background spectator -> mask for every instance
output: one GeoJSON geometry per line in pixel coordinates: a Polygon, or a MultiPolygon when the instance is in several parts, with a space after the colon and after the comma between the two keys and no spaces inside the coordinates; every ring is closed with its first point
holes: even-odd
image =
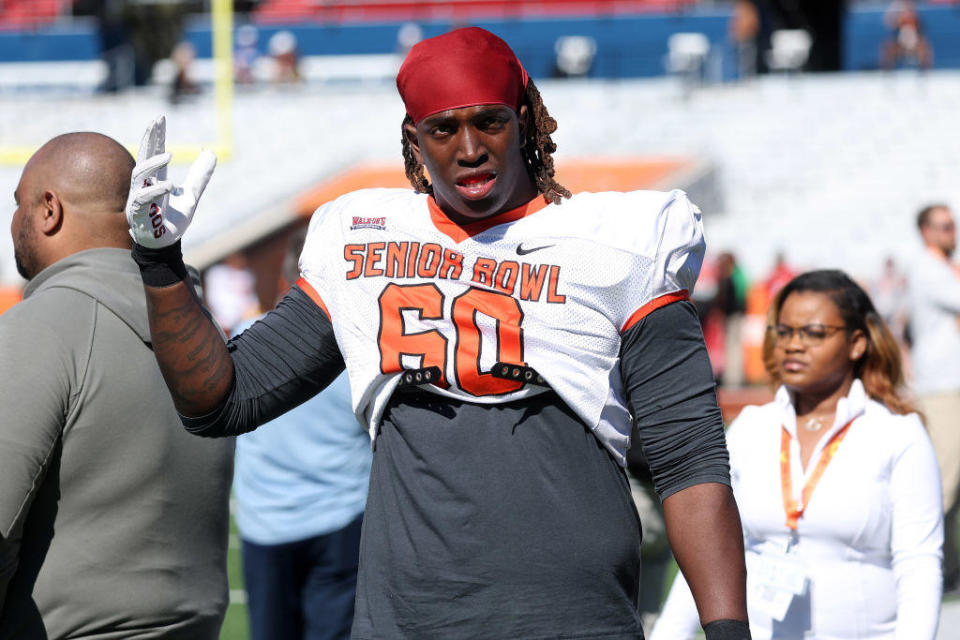
{"type": "Polygon", "coordinates": [[[300,81],[298,44],[296,36],[290,31],[282,30],[273,34],[268,42],[268,49],[274,65],[273,81],[282,84],[296,83],[300,81]]]}
{"type": "MultiPolygon", "coordinates": [[[[748,571],[748,609],[753,638],[905,638],[933,640],[937,628],[941,591],[940,561],[942,538],[941,495],[932,446],[920,420],[903,397],[899,349],[864,291],[841,271],[813,271],[788,283],[774,301],[764,353],[769,375],[778,388],[773,403],[745,408],[727,433],[733,484],[743,523],[748,571]]],[[[678,575],[651,640],[691,639],[699,623],[697,611],[685,581],[678,575]]]]}
{"type": "Polygon", "coordinates": [[[899,269],[893,257],[888,257],[879,276],[873,280],[871,287],[871,296],[878,311],[899,344],[903,345],[905,336],[907,319],[907,278],[899,269]]]}
{"type": "Polygon", "coordinates": [[[758,42],[761,31],[761,15],[756,3],[751,0],[735,0],[729,26],[729,37],[734,46],[737,63],[737,73],[739,78],[744,79],[754,76],[759,71],[758,66],[758,42]]]}
{"type": "Polygon", "coordinates": [[[769,300],[772,300],[783,287],[797,275],[796,270],[788,264],[785,255],[783,251],[778,251],[775,257],[775,263],[771,272],[764,282],[765,289],[769,300]]]}
{"type": "Polygon", "coordinates": [[[238,84],[250,84],[255,83],[254,66],[259,56],[258,44],[259,36],[258,28],[251,24],[241,25],[237,31],[236,46],[234,53],[235,77],[238,84]]]}
{"type": "Polygon", "coordinates": [[[914,2],[897,0],[892,2],[884,18],[886,23],[890,30],[890,37],[883,43],[881,55],[881,67],[890,71],[900,62],[913,62],[922,70],[930,69],[933,64],[933,51],[929,41],[925,36],[923,27],[914,2]]]}
{"type": "Polygon", "coordinates": [[[130,0],[76,0],[72,9],[75,15],[93,15],[97,20],[102,59],[107,63],[108,75],[101,87],[101,91],[114,92],[134,85],[143,86],[149,82],[156,62],[170,56],[176,46],[182,39],[184,20],[188,10],[200,8],[195,0],[134,1],[130,0]]]}
{"type": "Polygon", "coordinates": [[[744,373],[742,347],[743,320],[746,307],[746,295],[748,287],[745,275],[731,252],[723,252],[717,259],[718,280],[716,296],[713,304],[714,312],[721,316],[724,329],[724,364],[720,377],[723,385],[738,386],[743,385],[744,373]]]}
{"type": "MultiPolygon", "coordinates": [[[[252,640],[329,640],[349,638],[353,619],[361,525],[372,459],[370,438],[353,414],[347,372],[343,372],[332,384],[315,397],[255,431],[237,437],[234,491],[236,502],[236,519],[243,543],[243,563],[252,640]]],[[[283,274],[290,283],[298,279],[297,259],[303,247],[305,230],[294,234],[283,274]]],[[[253,322],[249,322],[236,327],[237,334],[253,322]]]]}
{"type": "Polygon", "coordinates": [[[199,93],[200,89],[191,77],[191,68],[196,56],[196,52],[194,46],[188,42],[184,41],[176,45],[171,55],[171,59],[174,64],[174,76],[170,90],[170,100],[173,105],[180,102],[187,96],[199,93]]]}
{"type": "Polygon", "coordinates": [[[206,302],[215,319],[227,333],[242,321],[256,316],[261,313],[260,306],[254,290],[254,278],[248,267],[244,254],[236,253],[230,255],[220,263],[209,268],[205,274],[206,302]]]}
{"type": "Polygon", "coordinates": [[[140,273],[130,256],[131,241],[123,212],[135,161],[123,147],[104,135],[85,133],[61,135],[44,145],[26,164],[16,192],[17,204],[12,230],[19,271],[28,281],[23,300],[0,317],[0,404],[5,410],[0,426],[0,633],[1,638],[141,637],[213,640],[218,637],[228,598],[226,566],[229,492],[234,440],[199,440],[184,431],[153,357],[140,273]]]}
{"type": "Polygon", "coordinates": [[[923,208],[918,214],[917,223],[925,248],[911,268],[909,276],[910,298],[910,328],[912,344],[913,387],[919,395],[918,402],[924,414],[940,467],[945,511],[944,590],[949,591],[957,589],[960,578],[956,533],[958,506],[960,502],[960,325],[960,268],[950,260],[956,247],[956,233],[954,217],[947,205],[937,204],[923,208]]]}

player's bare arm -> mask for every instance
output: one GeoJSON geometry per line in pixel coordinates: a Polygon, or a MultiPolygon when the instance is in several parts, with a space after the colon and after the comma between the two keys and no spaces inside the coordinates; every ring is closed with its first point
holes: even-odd
{"type": "Polygon", "coordinates": [[[227,394],[233,379],[233,363],[218,331],[198,301],[191,286],[182,281],[166,287],[145,286],[151,335],[154,352],[177,409],[183,415],[198,416],[207,414],[218,406],[227,394]]]}
{"type": "Polygon", "coordinates": [[[167,180],[166,167],[172,156],[165,151],[165,120],[162,116],[150,124],[142,139],[133,173],[126,211],[135,243],[134,256],[142,266],[153,349],[178,411],[183,415],[198,416],[211,412],[223,401],[233,381],[233,364],[219,332],[200,304],[185,277],[179,250],[179,241],[191,221],[199,199],[212,174],[216,161],[212,152],[205,152],[195,161],[182,185],[175,185],[167,180]]]}
{"type": "Polygon", "coordinates": [[[730,486],[718,483],[706,483],[695,485],[674,494],[664,500],[663,505],[667,532],[676,560],[690,587],[697,605],[702,627],[719,620],[746,620],[746,575],[741,524],[737,507],[730,486]]]}

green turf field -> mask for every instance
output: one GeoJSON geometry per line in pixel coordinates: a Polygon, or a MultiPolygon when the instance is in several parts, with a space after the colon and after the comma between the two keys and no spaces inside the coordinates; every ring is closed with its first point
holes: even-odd
{"type": "Polygon", "coordinates": [[[248,640],[249,636],[246,606],[244,602],[244,587],[242,571],[240,543],[235,524],[231,517],[231,527],[230,546],[227,559],[231,599],[220,634],[220,640],[248,640]]]}

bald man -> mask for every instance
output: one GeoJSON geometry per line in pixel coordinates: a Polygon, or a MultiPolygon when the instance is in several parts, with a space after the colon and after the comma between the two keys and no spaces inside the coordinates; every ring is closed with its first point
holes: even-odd
{"type": "Polygon", "coordinates": [[[22,301],[0,317],[0,597],[0,638],[6,640],[48,638],[174,638],[182,640],[217,639],[228,599],[226,568],[229,487],[232,470],[233,442],[197,439],[184,432],[152,353],[140,272],[130,257],[131,242],[124,213],[134,160],[123,147],[104,135],[74,132],[52,139],[27,162],[14,195],[17,206],[11,227],[18,271],[28,280],[22,301]]]}

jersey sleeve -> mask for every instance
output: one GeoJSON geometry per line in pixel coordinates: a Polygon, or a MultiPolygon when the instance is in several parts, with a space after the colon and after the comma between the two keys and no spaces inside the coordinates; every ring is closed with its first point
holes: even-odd
{"type": "Polygon", "coordinates": [[[654,310],[672,302],[689,298],[699,274],[705,250],[701,211],[691,202],[683,191],[675,190],[668,193],[651,218],[637,226],[638,233],[634,249],[646,268],[641,270],[645,275],[635,288],[634,300],[627,310],[628,316],[621,321],[621,333],[625,332],[654,310]]]}
{"type": "Polygon", "coordinates": [[[695,484],[711,482],[730,485],[729,464],[721,414],[717,401],[714,381],[696,312],[691,303],[683,302],[657,310],[640,321],[625,334],[621,347],[620,364],[625,393],[634,419],[638,441],[633,446],[641,446],[648,461],[655,488],[661,500],[695,484]]]}
{"type": "Polygon", "coordinates": [[[340,222],[340,214],[343,198],[322,205],[316,210],[311,219],[304,245],[299,261],[300,278],[296,285],[331,319],[328,302],[333,299],[333,287],[337,280],[334,270],[335,260],[341,259],[342,233],[340,222]]]}
{"type": "Polygon", "coordinates": [[[329,318],[318,309],[304,291],[294,286],[275,308],[227,343],[234,367],[234,383],[220,407],[206,416],[194,417],[180,416],[185,428],[193,434],[209,437],[233,436],[250,431],[304,402],[321,391],[343,371],[344,365],[329,318]]]}

